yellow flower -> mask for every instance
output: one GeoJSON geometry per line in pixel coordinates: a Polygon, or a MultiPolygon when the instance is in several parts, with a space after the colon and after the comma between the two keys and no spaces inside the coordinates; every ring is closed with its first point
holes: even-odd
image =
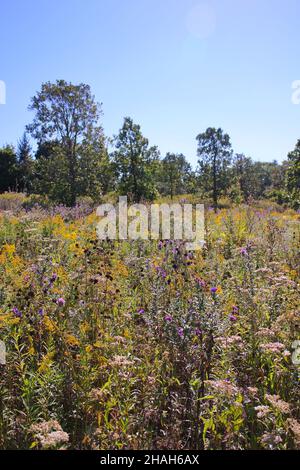
{"type": "Polygon", "coordinates": [[[65,337],[66,343],[71,346],[78,346],[80,343],[78,339],[74,336],[70,334],[66,334],[65,337]]]}
{"type": "Polygon", "coordinates": [[[5,244],[3,247],[3,251],[9,255],[13,255],[15,253],[16,249],[14,244],[5,244]]]}

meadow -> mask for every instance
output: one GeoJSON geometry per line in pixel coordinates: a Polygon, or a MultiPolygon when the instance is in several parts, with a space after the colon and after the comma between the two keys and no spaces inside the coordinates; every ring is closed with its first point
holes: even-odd
{"type": "Polygon", "coordinates": [[[97,218],[92,208],[83,204],[71,209],[60,206],[52,209],[35,206],[28,208],[13,198],[2,196],[0,207],[0,337],[6,348],[6,363],[0,366],[0,449],[300,449],[299,369],[292,344],[300,338],[299,288],[300,260],[300,212],[278,207],[270,202],[226,207],[215,212],[206,207],[206,244],[200,252],[187,252],[183,243],[175,241],[98,241],[95,228],[97,218]]]}

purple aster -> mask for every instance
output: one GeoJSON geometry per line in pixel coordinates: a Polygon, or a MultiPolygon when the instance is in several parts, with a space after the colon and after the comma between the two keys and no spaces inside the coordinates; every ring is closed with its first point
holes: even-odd
{"type": "Polygon", "coordinates": [[[182,327],[181,327],[176,331],[178,331],[178,335],[182,338],[184,337],[184,331],[182,327]]]}
{"type": "Polygon", "coordinates": [[[23,317],[22,316],[22,314],[17,307],[14,307],[12,310],[15,316],[19,318],[23,317]]]}
{"type": "Polygon", "coordinates": [[[164,319],[165,319],[166,322],[172,322],[173,321],[173,317],[170,315],[166,315],[164,319]]]}
{"type": "Polygon", "coordinates": [[[56,302],[58,304],[56,305],[62,306],[66,305],[64,304],[66,303],[64,298],[60,297],[61,298],[58,298],[56,302]]]}

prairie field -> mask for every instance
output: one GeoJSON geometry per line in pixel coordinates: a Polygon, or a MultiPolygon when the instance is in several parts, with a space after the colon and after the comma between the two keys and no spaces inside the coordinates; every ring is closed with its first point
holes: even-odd
{"type": "Polygon", "coordinates": [[[300,240],[299,212],[270,206],[270,201],[266,203],[232,206],[215,211],[205,208],[206,244],[200,251],[187,252],[183,242],[169,240],[153,241],[98,241],[96,233],[97,218],[94,211],[78,206],[69,210],[61,206],[51,210],[35,207],[28,210],[7,203],[0,213],[0,338],[6,347],[6,362],[0,366],[0,448],[8,449],[300,449],[299,368],[295,346],[300,330],[299,294],[300,240]]]}

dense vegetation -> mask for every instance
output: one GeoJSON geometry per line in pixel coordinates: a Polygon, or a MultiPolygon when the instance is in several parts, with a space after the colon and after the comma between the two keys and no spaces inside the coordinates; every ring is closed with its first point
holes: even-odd
{"type": "Polygon", "coordinates": [[[118,135],[111,139],[105,137],[100,120],[102,112],[101,105],[97,104],[88,85],[76,85],[60,80],[55,83],[45,83],[31,101],[29,109],[34,112],[33,122],[27,126],[26,132],[19,142],[16,151],[12,145],[0,149],[0,192],[9,191],[17,191],[40,195],[52,202],[73,206],[79,197],[88,197],[97,202],[105,195],[114,192],[128,195],[135,201],[152,200],[159,195],[173,197],[177,194],[196,193],[206,200],[212,199],[216,208],[220,198],[226,196],[234,203],[246,202],[250,199],[258,199],[267,198],[280,204],[288,205],[296,209],[300,207],[300,141],[282,164],[275,162],[254,162],[250,157],[234,153],[229,136],[221,129],[209,128],[197,136],[198,154],[198,166],[193,170],[184,154],[167,154],[163,159],[157,147],[149,145],[149,140],[142,135],[140,126],[134,123],[131,118],[126,117],[118,135]],[[36,149],[33,153],[30,146],[29,135],[36,141],[36,149]]]}
{"type": "Polygon", "coordinates": [[[25,212],[15,200],[15,208],[0,215],[0,298],[0,332],[7,349],[7,363],[1,367],[0,386],[0,444],[1,448],[160,449],[263,449],[291,449],[300,447],[299,382],[299,367],[292,361],[293,343],[299,336],[299,215],[292,210],[282,211],[279,207],[249,206],[214,211],[208,207],[206,247],[200,252],[186,252],[183,244],[175,241],[154,242],[98,242],[95,229],[96,216],[85,205],[70,209],[59,206],[50,210],[36,208],[25,212]]]}
{"type": "Polygon", "coordinates": [[[0,449],[300,449],[299,364],[295,350],[300,330],[299,296],[300,254],[300,140],[283,164],[254,162],[249,157],[234,154],[229,135],[219,128],[209,128],[197,136],[199,166],[193,170],[185,155],[169,153],[163,158],[142,134],[140,127],[127,117],[118,135],[112,140],[106,138],[100,123],[101,107],[96,104],[89,87],[60,82],[44,84],[30,103],[35,117],[16,147],[6,146],[0,150],[0,202],[0,338],[6,346],[6,364],[0,357],[0,449]],[[189,252],[182,241],[101,241],[97,239],[95,204],[104,201],[114,201],[118,194],[129,196],[132,201],[205,202],[206,240],[202,250],[189,252]],[[29,135],[36,140],[36,151],[32,151],[29,135]]]}

